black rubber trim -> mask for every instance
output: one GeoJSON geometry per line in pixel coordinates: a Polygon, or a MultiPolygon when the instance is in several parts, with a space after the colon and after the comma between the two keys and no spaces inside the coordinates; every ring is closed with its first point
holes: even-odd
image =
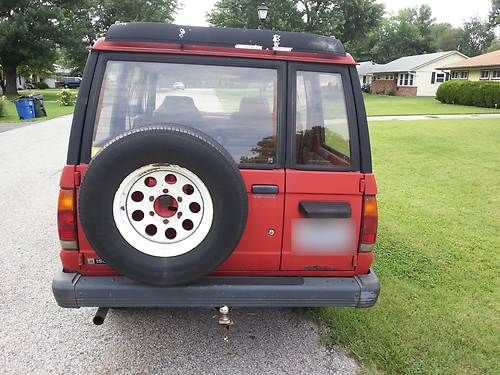
{"type": "Polygon", "coordinates": [[[372,270],[369,274],[350,277],[226,277],[207,276],[192,284],[187,285],[163,287],[146,285],[121,276],[82,276],[76,273],[65,273],[61,271],[54,277],[52,286],[54,296],[59,306],[68,308],[89,307],[214,307],[225,305],[232,307],[323,307],[327,306],[348,307],[368,307],[374,305],[379,295],[380,285],[376,275],[372,270]]]}
{"type": "Polygon", "coordinates": [[[257,194],[277,194],[279,193],[279,189],[277,185],[252,185],[252,193],[257,194]]]}
{"type": "Polygon", "coordinates": [[[372,164],[369,132],[363,96],[359,81],[359,76],[355,67],[349,67],[350,80],[351,82],[356,113],[357,125],[357,130],[359,139],[360,171],[363,173],[372,173],[372,164]]]}
{"type": "Polygon", "coordinates": [[[78,93],[78,97],[76,103],[72,123],[69,141],[67,157],[67,165],[77,165],[80,161],[80,157],[82,138],[84,128],[85,118],[92,83],[98,57],[98,53],[92,51],[88,56],[81,83],[78,93]]]}
{"type": "Polygon", "coordinates": [[[349,202],[328,202],[306,201],[301,201],[299,204],[299,209],[301,214],[309,218],[351,218],[351,208],[349,202]]]}

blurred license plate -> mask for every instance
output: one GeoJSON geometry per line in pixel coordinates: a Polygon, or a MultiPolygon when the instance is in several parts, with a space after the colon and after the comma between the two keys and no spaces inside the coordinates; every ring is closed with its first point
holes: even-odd
{"type": "Polygon", "coordinates": [[[318,254],[331,255],[337,255],[348,252],[352,252],[352,250],[355,245],[355,226],[352,219],[304,219],[295,219],[292,224],[292,251],[296,253],[318,254]]]}

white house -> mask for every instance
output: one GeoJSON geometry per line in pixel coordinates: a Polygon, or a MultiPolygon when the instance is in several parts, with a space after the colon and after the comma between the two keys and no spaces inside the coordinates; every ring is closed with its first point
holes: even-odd
{"type": "Polygon", "coordinates": [[[449,71],[441,70],[443,66],[460,62],[469,58],[458,51],[446,51],[426,54],[402,57],[386,64],[376,65],[370,68],[370,74],[372,75],[371,92],[377,94],[391,94],[403,96],[434,96],[440,84],[449,78],[449,71]]]}
{"type": "Polygon", "coordinates": [[[358,73],[361,86],[365,84],[371,84],[371,83],[373,76],[373,70],[379,66],[381,65],[375,63],[372,61],[364,61],[366,62],[362,62],[358,63],[357,68],[358,73]]]}

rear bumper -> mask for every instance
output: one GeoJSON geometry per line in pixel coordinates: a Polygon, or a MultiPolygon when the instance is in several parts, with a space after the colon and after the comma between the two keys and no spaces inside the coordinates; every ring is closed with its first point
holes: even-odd
{"type": "Polygon", "coordinates": [[[159,287],[140,283],[122,276],[115,277],[83,276],[77,273],[57,273],[52,283],[53,294],[59,306],[68,308],[89,307],[215,307],[223,305],[244,307],[248,306],[269,307],[324,307],[328,306],[349,307],[369,307],[375,304],[379,294],[380,285],[376,275],[372,270],[369,274],[350,277],[224,277],[207,276],[192,284],[179,286],[159,287]]]}

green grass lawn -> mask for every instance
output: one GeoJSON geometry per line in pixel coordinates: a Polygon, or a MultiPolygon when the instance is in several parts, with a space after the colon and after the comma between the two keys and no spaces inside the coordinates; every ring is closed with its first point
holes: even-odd
{"type": "Polygon", "coordinates": [[[491,113],[500,113],[500,109],[478,107],[458,105],[444,104],[436,100],[432,97],[412,97],[390,96],[384,96],[364,94],[365,103],[368,116],[401,115],[443,114],[468,114],[491,113]]]}
{"type": "Polygon", "coordinates": [[[374,167],[379,187],[379,227],[375,267],[381,282],[381,294],[377,305],[370,309],[319,309],[312,312],[331,328],[326,342],[345,344],[361,362],[365,373],[409,374],[500,374],[500,313],[499,309],[500,279],[498,275],[500,263],[500,123],[498,119],[477,119],[473,120],[436,120],[374,123],[370,126],[374,167]]]}
{"type": "MultiPolygon", "coordinates": [[[[29,120],[20,120],[17,113],[14,103],[9,100],[6,105],[5,110],[5,116],[0,117],[0,127],[2,123],[29,122],[45,120],[51,119],[56,117],[73,113],[74,109],[74,106],[60,106],[57,102],[57,95],[62,90],[54,89],[48,89],[46,90],[24,90],[19,92],[20,95],[24,95],[39,94],[43,95],[45,108],[47,113],[47,117],[40,118],[29,120]]],[[[72,90],[76,96],[77,90],[72,90]]],[[[16,97],[9,97],[10,100],[16,97]]]]}

